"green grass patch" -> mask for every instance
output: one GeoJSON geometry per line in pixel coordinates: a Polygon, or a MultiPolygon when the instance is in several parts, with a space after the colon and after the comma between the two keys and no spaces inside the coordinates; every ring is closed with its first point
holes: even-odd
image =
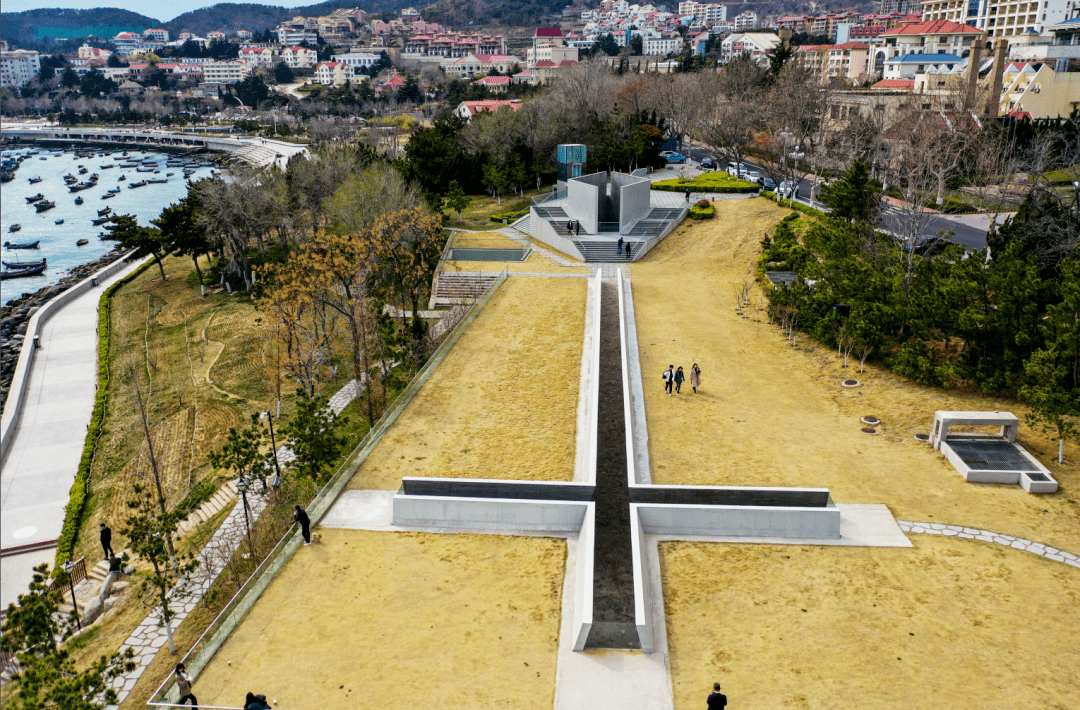
{"type": "Polygon", "coordinates": [[[73,638],[66,643],[66,649],[72,652],[87,647],[99,635],[103,627],[100,624],[89,628],[73,638]]]}
{"type": "Polygon", "coordinates": [[[697,220],[711,219],[715,213],[715,208],[708,200],[699,200],[689,211],[689,218],[697,220]]]}
{"type": "Polygon", "coordinates": [[[661,181],[653,182],[651,187],[653,190],[673,192],[683,192],[688,189],[695,192],[730,193],[750,193],[759,191],[759,186],[741,179],[737,179],[723,172],[715,171],[701,174],[692,178],[679,178],[661,181]]]}

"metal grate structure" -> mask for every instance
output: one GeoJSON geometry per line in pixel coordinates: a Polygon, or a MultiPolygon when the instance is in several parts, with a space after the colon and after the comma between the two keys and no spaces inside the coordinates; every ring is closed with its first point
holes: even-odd
{"type": "Polygon", "coordinates": [[[948,439],[947,444],[972,471],[995,471],[1038,472],[1038,468],[1019,450],[1011,443],[1005,440],[989,439],[948,439]]]}

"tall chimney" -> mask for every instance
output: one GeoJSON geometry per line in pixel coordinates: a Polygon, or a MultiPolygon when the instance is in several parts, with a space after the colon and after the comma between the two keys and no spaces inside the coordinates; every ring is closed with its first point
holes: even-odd
{"type": "Polygon", "coordinates": [[[987,115],[994,117],[998,116],[1000,112],[1001,98],[1001,94],[1003,83],[1003,74],[1007,49],[1007,43],[1003,38],[999,38],[995,43],[994,50],[995,55],[993,67],[993,78],[992,91],[987,109],[987,115]]]}
{"type": "Polygon", "coordinates": [[[982,45],[982,41],[977,39],[973,42],[969,58],[969,67],[967,81],[967,94],[966,99],[968,106],[975,108],[977,97],[977,89],[979,74],[979,68],[982,59],[981,55],[982,45]]]}

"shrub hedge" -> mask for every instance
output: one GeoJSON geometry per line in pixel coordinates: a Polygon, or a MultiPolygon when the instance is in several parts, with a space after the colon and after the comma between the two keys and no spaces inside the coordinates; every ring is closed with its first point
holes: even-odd
{"type": "Polygon", "coordinates": [[[57,543],[55,573],[62,563],[71,559],[81,526],[89,485],[90,472],[102,430],[102,423],[106,412],[110,374],[109,355],[111,328],[111,307],[112,297],[119,288],[135,278],[155,262],[151,260],[106,289],[99,304],[98,337],[98,386],[92,414],[75,480],[71,487],[62,530],[57,543]]]}
{"type": "Polygon", "coordinates": [[[689,211],[688,216],[692,219],[698,220],[709,219],[713,217],[715,213],[715,207],[710,203],[706,203],[706,205],[695,204],[689,211]]]}
{"type": "MultiPolygon", "coordinates": [[[[789,207],[795,210],[811,216],[823,218],[828,215],[824,212],[797,202],[792,204],[788,204],[785,197],[785,203],[780,206],[789,207]]],[[[775,194],[768,191],[762,191],[759,196],[779,203],[775,194]]]]}
{"type": "Polygon", "coordinates": [[[688,189],[695,192],[726,193],[750,193],[759,191],[760,187],[752,183],[734,178],[722,172],[709,172],[685,180],[681,178],[653,182],[651,186],[652,190],[675,192],[683,192],[688,189]]]}

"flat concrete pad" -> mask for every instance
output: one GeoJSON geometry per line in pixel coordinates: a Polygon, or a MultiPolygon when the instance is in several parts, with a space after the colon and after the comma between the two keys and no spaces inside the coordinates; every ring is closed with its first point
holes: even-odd
{"type": "Polygon", "coordinates": [[[0,558],[0,608],[6,610],[9,604],[16,602],[19,595],[27,593],[29,583],[33,576],[33,568],[43,563],[48,563],[51,568],[55,560],[55,548],[48,549],[0,558]]]}

